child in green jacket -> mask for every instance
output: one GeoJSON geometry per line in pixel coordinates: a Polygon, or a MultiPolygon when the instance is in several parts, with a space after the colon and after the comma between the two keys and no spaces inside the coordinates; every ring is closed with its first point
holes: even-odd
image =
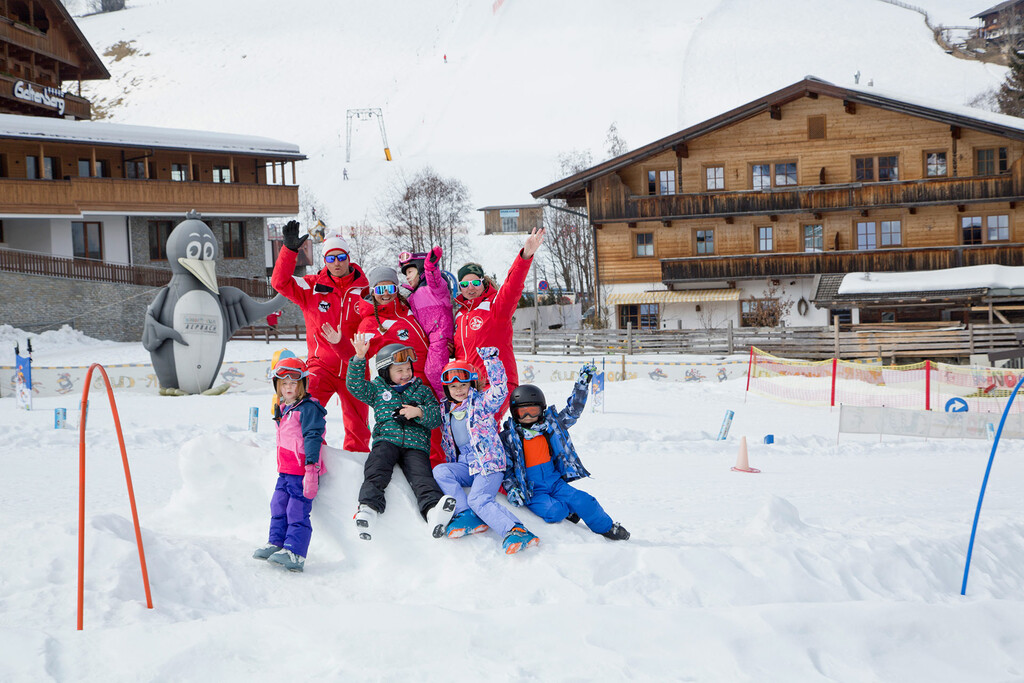
{"type": "Polygon", "coordinates": [[[377,515],[383,513],[386,505],[385,492],[396,464],[400,466],[414,492],[421,512],[435,538],[442,536],[455,508],[455,498],[444,496],[433,477],[429,457],[431,431],[441,424],[439,405],[431,389],[413,375],[414,348],[400,344],[389,344],[380,349],[376,357],[377,376],[371,382],[365,379],[367,341],[358,334],[352,341],[356,354],[347,366],[346,386],[353,396],[373,408],[375,424],[372,434],[372,446],[364,466],[364,480],[359,493],[359,504],[355,519],[360,538],[370,540],[377,515]]]}

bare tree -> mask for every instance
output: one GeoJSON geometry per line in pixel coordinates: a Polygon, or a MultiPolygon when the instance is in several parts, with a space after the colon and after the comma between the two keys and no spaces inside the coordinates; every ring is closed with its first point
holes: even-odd
{"type": "MultiPolygon", "coordinates": [[[[594,251],[594,236],[584,209],[567,206],[563,200],[552,200],[544,215],[544,224],[548,232],[538,267],[547,279],[566,291],[575,292],[584,310],[594,303],[595,286],[594,251]]],[[[591,166],[593,162],[590,151],[573,150],[559,156],[559,178],[572,175],[591,166]]]]}
{"type": "Polygon", "coordinates": [[[605,144],[605,148],[609,158],[613,158],[621,155],[627,152],[629,148],[626,142],[619,134],[616,123],[612,122],[609,127],[606,135],[605,144]]]}
{"type": "Polygon", "coordinates": [[[467,250],[468,215],[471,210],[469,192],[465,184],[455,178],[445,178],[429,167],[425,167],[410,178],[402,174],[396,177],[388,187],[379,203],[379,212],[385,225],[383,231],[392,241],[399,250],[426,251],[436,244],[444,248],[444,258],[450,263],[455,262],[456,255],[467,250]]]}
{"type": "Polygon", "coordinates": [[[356,261],[363,267],[364,271],[376,265],[386,264],[391,265],[396,262],[396,252],[391,244],[391,240],[382,227],[364,219],[364,220],[344,229],[343,233],[348,242],[356,261]]]}
{"type": "Polygon", "coordinates": [[[776,327],[789,315],[794,303],[791,297],[784,297],[784,293],[780,289],[779,280],[769,280],[759,299],[751,295],[744,303],[743,320],[747,326],[760,327],[776,327]]]}

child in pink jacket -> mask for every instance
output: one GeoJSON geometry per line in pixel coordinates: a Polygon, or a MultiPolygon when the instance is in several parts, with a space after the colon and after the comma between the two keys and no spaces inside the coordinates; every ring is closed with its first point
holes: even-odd
{"type": "Polygon", "coordinates": [[[436,246],[428,253],[414,253],[404,252],[399,258],[401,271],[408,281],[408,285],[402,285],[411,293],[406,297],[417,321],[427,335],[429,342],[424,371],[439,400],[445,399],[440,376],[454,346],[454,324],[451,291],[438,265],[442,254],[441,246],[436,246]]]}
{"type": "Polygon", "coordinates": [[[282,566],[291,571],[302,573],[311,535],[310,513],[313,499],[317,494],[319,476],[324,470],[320,452],[326,427],[325,418],[326,411],[307,391],[308,372],[305,363],[297,357],[279,359],[273,370],[273,384],[278,397],[279,417],[274,417],[277,421],[277,461],[279,476],[270,504],[272,516],[267,544],[254,552],[254,558],[282,566]]]}

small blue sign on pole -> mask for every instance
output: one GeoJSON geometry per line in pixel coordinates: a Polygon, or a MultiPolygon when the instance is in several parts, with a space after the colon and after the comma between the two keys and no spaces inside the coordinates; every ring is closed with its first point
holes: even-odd
{"type": "Polygon", "coordinates": [[[54,429],[64,429],[66,422],[66,408],[54,408],[54,429]]]}
{"type": "Polygon", "coordinates": [[[721,428],[718,436],[718,440],[726,440],[734,417],[734,411],[728,409],[725,414],[721,428]]]}
{"type": "Polygon", "coordinates": [[[968,412],[969,408],[967,403],[963,398],[955,397],[948,400],[945,406],[945,412],[968,412]]]}
{"type": "Polygon", "coordinates": [[[251,407],[249,413],[249,431],[254,432],[258,432],[258,407],[251,407]]]}

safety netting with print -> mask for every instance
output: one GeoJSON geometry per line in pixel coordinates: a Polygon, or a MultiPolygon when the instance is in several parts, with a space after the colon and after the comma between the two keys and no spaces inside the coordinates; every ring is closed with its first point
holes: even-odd
{"type": "MultiPolygon", "coordinates": [[[[777,357],[752,346],[748,367],[747,390],[771,399],[805,405],[827,406],[846,405],[979,413],[999,413],[1004,410],[1014,387],[1024,370],[973,366],[961,366],[929,361],[903,365],[884,365],[877,363],[836,359],[814,361],[777,357]]],[[[1012,405],[1011,413],[1024,413],[1024,402],[1018,401],[1012,405]]]]}

